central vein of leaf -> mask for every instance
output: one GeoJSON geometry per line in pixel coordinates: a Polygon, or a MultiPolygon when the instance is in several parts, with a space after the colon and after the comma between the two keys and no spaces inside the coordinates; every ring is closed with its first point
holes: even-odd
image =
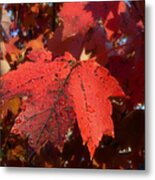
{"type": "MultiPolygon", "coordinates": [[[[37,140],[37,144],[38,144],[42,134],[43,134],[44,129],[48,126],[47,125],[48,121],[52,118],[53,111],[54,113],[55,111],[56,106],[59,101],[61,97],[62,96],[64,95],[64,91],[65,87],[66,86],[69,79],[74,69],[79,65],[81,64],[78,62],[77,63],[73,63],[71,67],[70,71],[63,82],[62,85],[59,90],[58,93],[57,97],[54,102],[50,109],[50,113],[48,117],[43,125],[42,130],[41,128],[40,134],[37,140]]],[[[60,136],[60,132],[58,132],[58,134],[59,138],[60,136]]],[[[59,125],[59,123],[57,120],[57,124],[59,125]]],[[[59,131],[60,128],[58,128],[58,131],[59,131]]],[[[70,64],[69,65],[70,67],[70,64]]]]}

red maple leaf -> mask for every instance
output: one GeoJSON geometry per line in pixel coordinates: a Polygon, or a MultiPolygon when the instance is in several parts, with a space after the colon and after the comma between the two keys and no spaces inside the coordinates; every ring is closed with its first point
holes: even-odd
{"type": "Polygon", "coordinates": [[[82,138],[84,143],[87,143],[88,148],[92,157],[96,148],[97,148],[101,139],[103,135],[108,135],[114,137],[114,131],[113,122],[111,118],[112,112],[112,106],[110,101],[108,98],[111,96],[123,96],[124,94],[119,85],[117,81],[109,74],[108,70],[100,66],[93,60],[88,60],[90,61],[81,62],[81,65],[76,68],[71,77],[70,80],[69,92],[71,93],[74,104],[77,117],[78,124],[81,132],[82,138]]]}
{"type": "Polygon", "coordinates": [[[29,59],[36,60],[32,62],[27,62],[23,64],[19,65],[18,69],[7,74],[1,77],[1,88],[0,93],[2,100],[8,99],[14,96],[22,97],[23,101],[20,113],[16,119],[11,131],[11,132],[28,138],[28,142],[31,147],[38,151],[49,141],[61,149],[66,139],[66,134],[73,126],[76,118],[82,136],[83,142],[87,144],[91,158],[93,157],[95,150],[98,146],[101,139],[104,134],[114,136],[114,131],[113,122],[111,118],[112,108],[109,98],[111,96],[125,96],[117,81],[109,74],[108,70],[100,66],[93,60],[82,62],[77,61],[68,53],[63,56],[52,61],[50,52],[43,51],[41,52],[33,52],[29,55],[29,59]]]}
{"type": "Polygon", "coordinates": [[[85,34],[88,30],[88,29],[94,25],[94,21],[92,17],[92,13],[84,9],[87,3],[88,2],[80,2],[75,4],[74,2],[72,3],[64,3],[59,14],[59,18],[62,20],[64,28],[63,31],[62,39],[68,38],[68,37],[76,35],[78,33],[80,33],[85,34]]]}

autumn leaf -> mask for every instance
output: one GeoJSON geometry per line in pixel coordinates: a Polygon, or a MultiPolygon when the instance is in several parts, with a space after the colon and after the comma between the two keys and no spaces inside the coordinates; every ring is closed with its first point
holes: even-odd
{"type": "Polygon", "coordinates": [[[24,157],[26,153],[26,151],[23,146],[19,145],[18,145],[13,149],[8,150],[7,154],[7,158],[10,160],[13,160],[20,159],[22,162],[25,161],[25,157],[24,157]]]}
{"type": "Polygon", "coordinates": [[[94,25],[94,21],[92,17],[92,13],[88,11],[85,10],[85,5],[86,7],[87,2],[81,2],[75,5],[75,3],[71,3],[72,2],[68,3],[63,3],[63,5],[60,11],[59,16],[60,20],[62,20],[64,28],[62,37],[63,41],[64,39],[75,35],[78,33],[80,33],[85,34],[88,30],[88,29],[94,25]]]}
{"type": "Polygon", "coordinates": [[[13,115],[17,115],[19,111],[20,106],[21,102],[20,104],[20,99],[17,97],[13,97],[15,98],[10,99],[7,101],[3,102],[3,108],[0,109],[1,118],[0,116],[0,118],[3,119],[4,119],[5,115],[6,116],[9,110],[11,113],[12,111],[13,115]]]}
{"type": "MultiPolygon", "coordinates": [[[[23,103],[21,107],[22,111],[18,116],[12,129],[11,132],[15,134],[19,134],[23,137],[28,137],[28,143],[37,151],[39,151],[41,147],[49,141],[53,143],[61,149],[63,145],[68,129],[73,127],[75,116],[72,108],[73,104],[71,99],[64,94],[67,94],[66,83],[66,77],[70,72],[71,67],[68,62],[62,59],[49,63],[47,56],[48,52],[38,52],[38,60],[36,57],[36,63],[32,62],[27,62],[24,64],[19,66],[17,71],[13,71],[9,73],[5,76],[3,76],[2,83],[3,89],[1,89],[2,93],[2,99],[7,99],[17,95],[20,97],[23,97],[23,103]]],[[[34,58],[33,52],[28,58],[34,58]]],[[[50,53],[48,58],[51,58],[50,53]]]]}
{"type": "Polygon", "coordinates": [[[91,158],[93,157],[95,149],[98,147],[99,142],[104,134],[109,135],[114,137],[114,132],[113,123],[111,117],[112,109],[110,101],[107,97],[114,96],[125,96],[118,83],[109,73],[105,68],[99,66],[93,59],[86,62],[76,62],[68,52],[64,57],[57,58],[53,61],[47,61],[49,55],[50,59],[51,59],[49,52],[42,52],[32,52],[29,56],[30,60],[36,58],[36,62],[27,62],[19,66],[17,70],[9,73],[1,78],[2,82],[2,88],[0,93],[3,99],[8,99],[16,95],[20,97],[24,97],[22,106],[21,107],[22,111],[18,116],[12,129],[11,132],[23,136],[27,136],[29,145],[38,151],[49,141],[53,142],[58,148],[62,149],[68,129],[69,130],[73,127],[76,117],[82,135],[83,143],[87,143],[91,158]]]}
{"type": "MultiPolygon", "coordinates": [[[[124,10],[125,2],[113,1],[105,2],[89,2],[85,7],[86,10],[92,12],[92,14],[94,21],[97,21],[101,25],[105,32],[104,32],[109,40],[110,40],[112,36],[115,32],[114,30],[107,27],[108,22],[115,17],[116,17],[115,20],[118,17],[119,13],[123,11],[124,10]]],[[[116,26],[118,25],[116,20],[116,22],[113,24],[116,26]]]]}
{"type": "Polygon", "coordinates": [[[144,91],[145,59],[145,1],[127,1],[80,2],[71,2],[55,3],[51,2],[43,3],[4,3],[0,5],[0,117],[0,132],[1,136],[0,163],[3,166],[14,166],[84,168],[121,169],[145,169],[144,122],[145,108],[144,91]]]}
{"type": "Polygon", "coordinates": [[[43,49],[44,48],[43,39],[43,35],[41,34],[40,36],[35,39],[30,41],[27,43],[25,43],[26,47],[26,49],[31,48],[29,49],[36,50],[43,49]]]}
{"type": "Polygon", "coordinates": [[[9,62],[8,64],[7,60],[3,59],[4,60],[0,60],[0,75],[2,75],[10,71],[11,68],[10,67],[9,62]]]}
{"type": "Polygon", "coordinates": [[[90,61],[81,62],[81,65],[76,68],[72,75],[70,80],[69,91],[73,97],[74,106],[80,131],[81,131],[82,138],[84,143],[87,143],[91,158],[93,157],[95,150],[98,146],[101,139],[103,135],[108,135],[114,137],[114,131],[113,122],[111,118],[112,112],[112,106],[110,101],[108,98],[111,96],[123,96],[124,94],[120,87],[118,83],[109,73],[105,68],[101,67],[93,60],[88,60],[90,61]]]}

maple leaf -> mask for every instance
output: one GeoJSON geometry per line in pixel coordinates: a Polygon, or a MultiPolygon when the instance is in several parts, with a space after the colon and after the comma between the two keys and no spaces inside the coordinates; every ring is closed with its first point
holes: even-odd
{"type": "MultiPolygon", "coordinates": [[[[113,1],[109,2],[90,2],[86,5],[85,9],[92,12],[92,13],[94,20],[99,21],[101,25],[104,29],[105,31],[106,29],[107,37],[110,40],[115,31],[110,29],[111,28],[107,28],[107,24],[109,21],[109,20],[113,19],[113,18],[118,16],[119,12],[122,12],[123,11],[122,8],[123,10],[122,6],[126,3],[122,2],[116,1],[113,1]],[[100,21],[102,20],[103,22],[100,21]],[[121,3],[121,7],[120,5],[121,3]]],[[[116,22],[115,24],[117,24],[116,22]]]]}
{"type": "Polygon", "coordinates": [[[52,141],[56,146],[61,148],[63,143],[65,139],[65,135],[70,127],[71,129],[74,122],[74,112],[72,112],[72,102],[67,95],[67,90],[65,86],[67,82],[65,81],[66,77],[70,72],[71,67],[67,60],[60,59],[53,62],[49,64],[49,59],[51,59],[51,53],[42,51],[44,52],[33,52],[28,55],[29,59],[36,60],[36,63],[32,62],[27,62],[19,66],[17,71],[13,71],[4,76],[2,81],[3,89],[3,95],[2,99],[10,98],[16,95],[23,98],[23,103],[21,107],[22,110],[15,121],[15,123],[11,131],[12,133],[19,134],[23,137],[25,136],[28,137],[28,143],[37,151],[39,151],[41,147],[49,141],[52,141]]]}
{"type": "Polygon", "coordinates": [[[80,66],[75,69],[70,79],[69,91],[73,97],[72,97],[74,102],[76,115],[77,115],[77,119],[80,131],[82,136],[83,142],[87,144],[91,157],[93,157],[95,149],[97,148],[102,137],[104,133],[104,135],[114,136],[114,131],[113,122],[111,118],[112,110],[112,106],[108,98],[111,96],[123,96],[124,94],[117,82],[109,73],[108,70],[100,66],[93,60],[87,61],[82,61],[80,66]]]}
{"type": "Polygon", "coordinates": [[[61,20],[62,20],[64,28],[63,33],[62,39],[64,39],[68,37],[76,35],[78,33],[80,33],[85,34],[88,30],[88,29],[94,25],[94,21],[92,17],[92,13],[88,11],[85,10],[85,5],[86,7],[87,2],[82,2],[76,3],[72,2],[74,3],[64,3],[59,14],[60,21],[61,20]]]}
{"type": "Polygon", "coordinates": [[[119,3],[119,1],[108,1],[110,2],[106,1],[108,2],[90,2],[86,4],[85,9],[85,10],[90,11],[91,11],[93,16],[94,20],[97,20],[101,18],[102,17],[105,21],[107,17],[107,15],[110,13],[108,12],[112,12],[116,17],[119,3]]]}
{"type": "Polygon", "coordinates": [[[38,151],[50,140],[57,148],[58,146],[61,150],[65,141],[68,130],[72,129],[76,118],[82,136],[83,142],[87,144],[91,158],[93,157],[95,150],[98,146],[101,139],[104,134],[114,136],[114,131],[113,122],[111,118],[112,108],[109,98],[111,96],[125,96],[117,81],[111,76],[107,70],[99,65],[93,60],[86,61],[81,62],[77,61],[68,53],[63,56],[52,61],[50,52],[43,51],[41,52],[33,52],[27,56],[28,58],[33,60],[33,62],[27,62],[19,66],[17,70],[4,75],[1,79],[1,85],[2,87],[0,93],[3,100],[11,98],[15,96],[23,97],[23,102],[21,108],[22,110],[16,119],[13,127],[11,131],[12,133],[19,134],[28,138],[29,145],[38,151]]]}

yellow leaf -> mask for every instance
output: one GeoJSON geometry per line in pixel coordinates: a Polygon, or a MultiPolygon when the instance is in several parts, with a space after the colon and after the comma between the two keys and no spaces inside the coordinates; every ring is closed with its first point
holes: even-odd
{"type": "Polygon", "coordinates": [[[10,111],[15,115],[17,115],[19,110],[20,106],[21,103],[19,98],[18,97],[14,97],[16,98],[13,98],[5,102],[4,103],[3,107],[0,109],[1,119],[5,119],[4,118],[7,114],[9,109],[9,111],[10,111]]]}
{"type": "Polygon", "coordinates": [[[43,35],[40,35],[39,37],[35,39],[30,41],[26,44],[26,45],[27,50],[28,48],[32,48],[32,50],[44,49],[42,48],[44,48],[43,39],[43,35]]]}
{"type": "Polygon", "coordinates": [[[8,62],[6,61],[8,60],[3,59],[5,60],[0,60],[0,75],[3,75],[10,71],[11,68],[8,62]]]}
{"type": "Polygon", "coordinates": [[[91,53],[86,53],[86,51],[84,47],[80,56],[80,60],[83,61],[89,60],[91,57],[92,53],[90,52],[91,53]]]}
{"type": "Polygon", "coordinates": [[[9,101],[8,108],[14,115],[18,115],[17,114],[19,110],[20,104],[20,99],[17,97],[14,98],[10,100],[9,101]]]}

